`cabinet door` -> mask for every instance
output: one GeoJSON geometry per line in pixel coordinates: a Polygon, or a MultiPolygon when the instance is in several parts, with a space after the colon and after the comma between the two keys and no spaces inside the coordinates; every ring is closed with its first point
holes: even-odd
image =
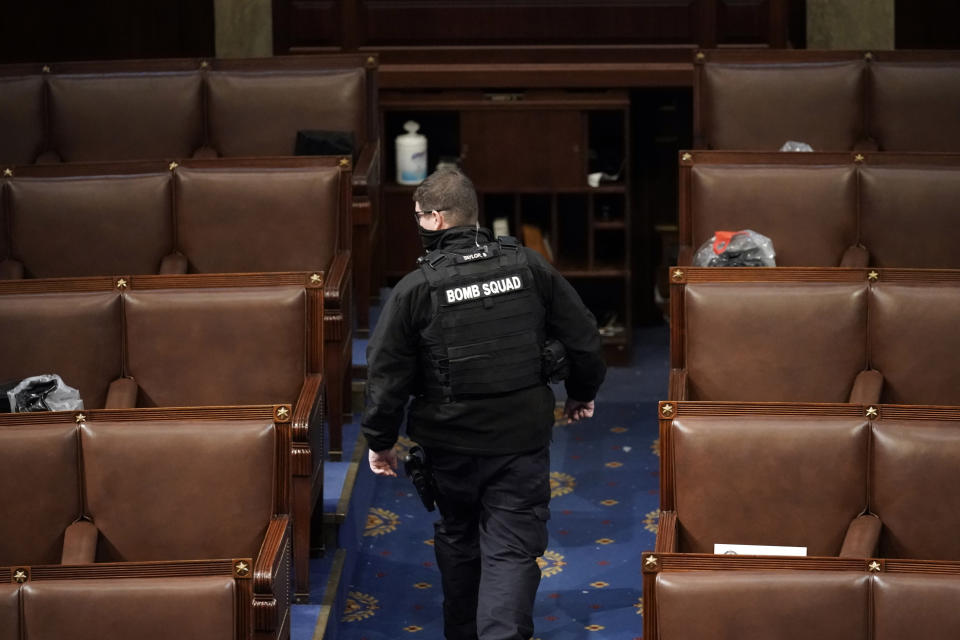
{"type": "Polygon", "coordinates": [[[583,142],[583,121],[581,112],[573,110],[505,110],[466,111],[461,112],[461,159],[464,170],[474,182],[478,190],[517,190],[569,188],[582,186],[586,182],[583,142]]]}

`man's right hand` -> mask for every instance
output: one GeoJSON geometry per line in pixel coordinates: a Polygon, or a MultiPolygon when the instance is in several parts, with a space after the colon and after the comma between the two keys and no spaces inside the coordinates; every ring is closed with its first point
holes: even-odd
{"type": "Polygon", "coordinates": [[[369,465],[372,472],[377,475],[383,475],[397,477],[398,460],[395,449],[392,448],[377,452],[370,450],[368,454],[369,465]]]}
{"type": "Polygon", "coordinates": [[[567,398],[564,409],[564,416],[568,418],[571,422],[576,422],[582,419],[589,418],[594,415],[594,401],[585,402],[577,400],[571,398],[567,398]]]}

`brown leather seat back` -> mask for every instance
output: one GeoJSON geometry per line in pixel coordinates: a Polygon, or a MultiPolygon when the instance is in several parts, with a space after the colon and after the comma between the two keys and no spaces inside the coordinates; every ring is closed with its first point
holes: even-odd
{"type": "Polygon", "coordinates": [[[960,481],[960,422],[902,421],[884,419],[875,423],[871,465],[871,511],[879,516],[883,524],[880,553],[882,557],[942,560],[960,560],[960,538],[956,535],[960,524],[960,497],[956,489],[960,481]]]}
{"type": "Polygon", "coordinates": [[[355,150],[359,150],[367,141],[366,122],[366,71],[362,68],[347,69],[287,71],[275,70],[233,70],[213,71],[208,74],[208,127],[211,146],[224,156],[267,156],[293,155],[298,130],[350,131],[354,133],[355,150]]]}
{"type": "Polygon", "coordinates": [[[870,108],[869,119],[871,131],[881,150],[902,151],[960,152],[960,89],[960,60],[943,60],[936,62],[909,62],[875,61],[869,65],[870,78],[868,103],[870,108]]]}
{"type": "Polygon", "coordinates": [[[857,242],[856,197],[856,173],[852,166],[694,166],[691,172],[691,216],[694,252],[717,231],[751,229],[768,237],[773,241],[777,266],[839,266],[845,249],[857,242]]]}
{"type": "Polygon", "coordinates": [[[44,144],[44,89],[42,76],[26,76],[0,77],[0,165],[32,164],[41,152],[44,144]]]}
{"type": "Polygon", "coordinates": [[[16,178],[10,182],[10,222],[14,257],[23,264],[27,275],[40,278],[157,273],[162,257],[173,250],[170,179],[166,174],[139,174],[36,178],[16,178]]]}
{"type": "Polygon", "coordinates": [[[95,419],[80,427],[87,512],[99,531],[97,560],[104,562],[256,557],[274,507],[276,439],[274,423],[261,420],[187,421],[142,421],[135,424],[95,419]]]}
{"type": "Polygon", "coordinates": [[[704,65],[699,108],[709,148],[735,150],[777,150],[788,140],[808,143],[817,151],[840,151],[852,149],[863,133],[863,62],[853,60],[836,62],[747,64],[709,63],[704,65]]]}
{"type": "Polygon", "coordinates": [[[234,580],[228,576],[206,577],[54,580],[29,582],[22,588],[24,640],[100,640],[104,638],[136,638],[140,640],[232,640],[236,638],[234,609],[236,605],[234,580]]]}
{"type": "Polygon", "coordinates": [[[956,356],[960,351],[960,334],[957,330],[957,320],[960,316],[960,287],[956,284],[898,284],[881,282],[872,288],[870,308],[870,357],[872,366],[884,375],[883,402],[895,404],[929,404],[952,405],[960,404],[960,361],[956,356]]]}
{"type": "Polygon", "coordinates": [[[275,287],[171,289],[132,291],[126,297],[127,372],[137,381],[140,389],[139,406],[180,406],[295,403],[306,373],[306,293],[302,286],[279,286],[275,287]]]}
{"type": "Polygon", "coordinates": [[[686,366],[691,400],[847,402],[854,378],[866,366],[866,287],[861,284],[831,283],[698,283],[685,286],[686,366]]]}
{"type": "Polygon", "coordinates": [[[903,638],[922,638],[926,640],[952,640],[960,636],[960,609],[957,605],[960,600],[960,577],[953,575],[941,575],[929,574],[921,575],[882,573],[873,577],[874,640],[897,640],[903,638]]]}
{"type": "Polygon", "coordinates": [[[340,209],[340,175],[337,167],[204,169],[181,167],[176,174],[178,244],[181,251],[188,257],[191,270],[201,273],[253,272],[327,269],[338,248],[340,209]]]}
{"type": "Polygon", "coordinates": [[[960,268],[960,225],[956,224],[957,204],[960,200],[960,170],[956,167],[914,167],[904,166],[876,167],[864,166],[860,173],[861,195],[861,240],[871,255],[871,264],[881,267],[932,268],[960,268]]]}
{"type": "Polygon", "coordinates": [[[0,381],[20,380],[29,376],[52,373],[59,374],[67,385],[78,389],[87,409],[104,407],[108,385],[122,375],[122,339],[121,302],[117,292],[103,292],[0,295],[0,381]]]}
{"type": "Polygon", "coordinates": [[[198,71],[171,71],[167,72],[76,74],[52,75],[49,79],[49,109],[52,137],[51,146],[65,162],[96,160],[166,159],[190,157],[203,143],[203,112],[202,77],[198,71]]]}
{"type": "Polygon", "coordinates": [[[731,638],[777,638],[783,640],[814,638],[821,640],[867,640],[869,636],[869,575],[863,572],[833,571],[786,571],[695,571],[661,572],[656,579],[656,606],[659,637],[665,639],[725,640],[731,638]]]}
{"type": "Polygon", "coordinates": [[[20,633],[19,609],[20,597],[20,586],[15,584],[0,585],[0,640],[22,640],[20,633]]]}
{"type": "Polygon", "coordinates": [[[750,417],[677,417],[672,424],[670,451],[674,471],[675,503],[679,524],[678,551],[712,554],[716,543],[807,547],[808,555],[832,556],[839,553],[849,523],[866,508],[867,450],[870,431],[867,422],[856,418],[750,417]]]}
{"type": "MultiPolygon", "coordinates": [[[[65,529],[82,514],[81,495],[78,467],[78,448],[76,426],[71,422],[58,424],[39,424],[27,426],[0,426],[0,490],[4,496],[2,514],[0,518],[0,566],[43,564],[59,564],[61,557],[65,529]]],[[[4,615],[0,603],[0,619],[4,615]]],[[[0,638],[3,631],[0,623],[0,638]]]]}

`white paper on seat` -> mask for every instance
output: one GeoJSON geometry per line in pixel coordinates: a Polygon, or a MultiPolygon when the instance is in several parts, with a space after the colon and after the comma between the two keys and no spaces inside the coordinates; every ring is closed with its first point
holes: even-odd
{"type": "Polygon", "coordinates": [[[807,547],[784,546],[729,544],[718,543],[714,545],[714,554],[737,555],[763,555],[786,556],[807,556],[807,547]]]}

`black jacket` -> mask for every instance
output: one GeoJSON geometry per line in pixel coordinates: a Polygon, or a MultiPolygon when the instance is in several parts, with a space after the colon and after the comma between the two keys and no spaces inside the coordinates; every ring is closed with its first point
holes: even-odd
{"type": "MultiPolygon", "coordinates": [[[[367,348],[368,375],[362,429],[372,451],[380,451],[392,447],[396,441],[410,395],[415,396],[407,411],[407,435],[422,445],[470,454],[493,455],[533,450],[548,444],[554,419],[555,400],[551,389],[545,384],[500,395],[444,403],[430,402],[418,395],[420,334],[432,317],[431,290],[421,270],[417,269],[400,280],[383,308],[367,348]]],[[[568,396],[583,401],[593,400],[605,375],[601,343],[595,320],[571,285],[536,252],[523,248],[546,313],[546,335],[558,339],[566,347],[572,370],[565,383],[568,396]]],[[[437,246],[440,250],[474,247],[475,227],[453,227],[441,235],[437,246]]],[[[491,241],[490,231],[481,228],[479,242],[491,241]]]]}

